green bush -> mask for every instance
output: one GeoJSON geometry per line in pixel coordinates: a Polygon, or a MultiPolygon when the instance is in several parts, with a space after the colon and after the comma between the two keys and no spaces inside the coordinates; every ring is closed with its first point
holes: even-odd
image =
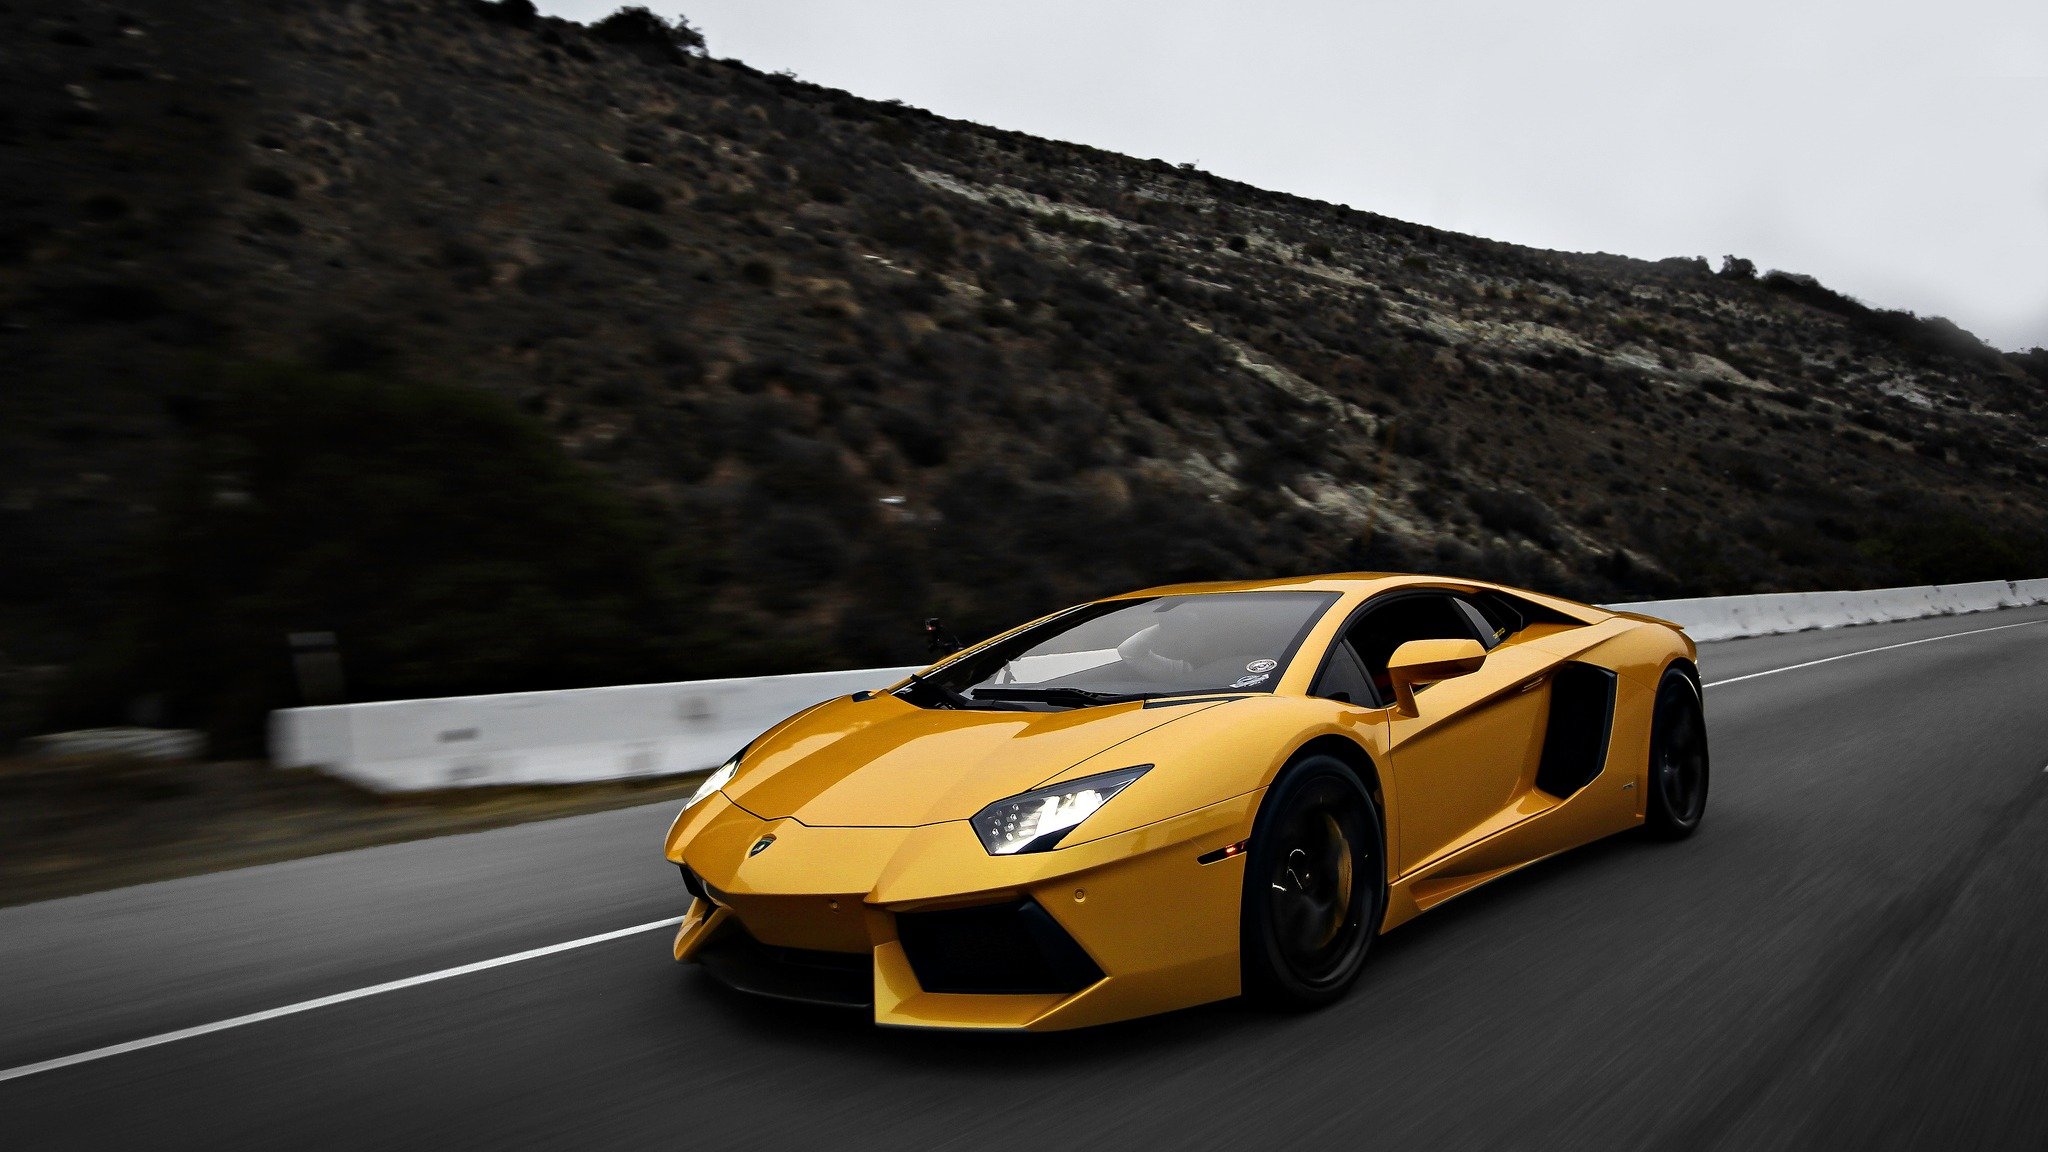
{"type": "Polygon", "coordinates": [[[295,198],[297,194],[297,183],[284,172],[271,166],[259,165],[251,168],[245,175],[244,186],[250,190],[264,195],[285,199],[295,198]]]}
{"type": "Polygon", "coordinates": [[[313,630],[337,633],[351,699],[401,698],[616,683],[676,673],[678,598],[656,566],[657,536],[638,514],[565,456],[539,423],[491,395],[456,385],[323,373],[290,364],[233,369],[193,390],[199,433],[165,505],[167,529],[140,560],[129,606],[95,668],[84,670],[66,706],[80,712],[147,693],[163,693],[171,722],[209,729],[220,752],[255,752],[267,710],[299,703],[287,660],[287,633],[313,630]]]}
{"type": "Polygon", "coordinates": [[[1509,489],[1478,489],[1467,493],[1467,501],[1482,524],[1501,532],[1517,534],[1546,547],[1555,547],[1560,540],[1555,516],[1549,507],[1531,493],[1509,489]]]}
{"type": "Polygon", "coordinates": [[[609,198],[612,202],[632,209],[653,213],[664,211],[666,199],[658,190],[644,181],[628,180],[616,184],[609,193],[609,198]]]}
{"type": "Polygon", "coordinates": [[[472,0],[470,8],[483,18],[521,28],[530,28],[538,18],[538,11],[532,0],[472,0]]]}
{"type": "Polygon", "coordinates": [[[702,54],[707,46],[702,33],[680,16],[671,23],[642,6],[623,7],[591,26],[591,31],[598,39],[626,47],[657,61],[678,61],[688,54],[702,54]]]}
{"type": "Polygon", "coordinates": [[[1864,544],[1864,552],[1896,569],[1900,581],[1914,585],[2029,578],[2048,570],[2048,540],[2017,527],[1993,527],[1954,512],[1930,509],[1895,522],[1864,544]]]}

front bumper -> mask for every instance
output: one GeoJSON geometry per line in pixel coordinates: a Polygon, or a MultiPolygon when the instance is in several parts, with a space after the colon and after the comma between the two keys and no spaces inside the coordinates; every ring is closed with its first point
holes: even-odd
{"type": "Polygon", "coordinates": [[[860,1004],[858,971],[865,956],[870,1007],[878,1024],[915,1027],[1051,1030],[1110,1022],[1236,996],[1239,992],[1238,925],[1243,863],[1241,855],[1202,865],[1196,858],[1246,838],[1262,792],[1252,792],[1166,821],[1041,853],[990,857],[964,820],[909,828],[812,828],[790,819],[765,821],[717,794],[686,814],[671,833],[668,856],[689,871],[697,894],[674,941],[677,960],[701,960],[713,974],[742,990],[822,1003],[860,1004]]]}

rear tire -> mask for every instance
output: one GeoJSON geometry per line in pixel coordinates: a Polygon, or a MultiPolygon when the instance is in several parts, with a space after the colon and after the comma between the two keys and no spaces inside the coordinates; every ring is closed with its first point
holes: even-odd
{"type": "Polygon", "coordinates": [[[1690,836],[1699,827],[1706,805],[1709,774],[1707,735],[1699,684],[1676,667],[1666,673],[1660,685],[1653,713],[1645,806],[1645,833],[1652,839],[1675,840],[1690,836]]]}
{"type": "Polygon", "coordinates": [[[1271,1007],[1298,1010],[1321,1006],[1340,998],[1356,980],[1383,915],[1385,896],[1382,826],[1378,810],[1356,775],[1336,757],[1312,754],[1283,769],[1261,805],[1248,847],[1241,911],[1241,969],[1245,997],[1271,1007]]]}

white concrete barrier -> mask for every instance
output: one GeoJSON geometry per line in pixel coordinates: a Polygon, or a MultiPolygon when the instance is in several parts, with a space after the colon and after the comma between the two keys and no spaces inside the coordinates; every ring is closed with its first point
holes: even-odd
{"type": "Polygon", "coordinates": [[[759,733],[789,715],[831,696],[888,686],[916,668],[864,670],[341,705],[283,710],[272,714],[270,740],[273,762],[281,767],[315,767],[381,792],[414,791],[485,785],[554,784],[683,774],[714,768],[759,733]]]}
{"type": "MultiPolygon", "coordinates": [[[[915,668],[890,668],[316,707],[278,711],[271,716],[272,761],[282,767],[316,767],[379,791],[400,792],[486,785],[569,783],[693,773],[714,767],[766,728],[795,712],[832,696],[888,686],[915,668]]],[[[1923,587],[1686,599],[1606,606],[1671,620],[1700,642],[2048,603],[2048,579],[1923,587]]]]}
{"type": "Polygon", "coordinates": [[[1752,636],[1983,611],[2048,602],[2048,579],[2023,581],[1990,581],[1955,585],[1686,599],[1606,606],[1661,618],[1680,624],[1695,641],[1706,642],[1752,636]]]}

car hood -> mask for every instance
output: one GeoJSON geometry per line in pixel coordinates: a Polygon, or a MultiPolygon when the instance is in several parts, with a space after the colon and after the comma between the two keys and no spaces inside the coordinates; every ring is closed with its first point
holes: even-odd
{"type": "Polygon", "coordinates": [[[865,700],[837,699],[798,715],[765,735],[746,751],[738,777],[723,790],[732,801],[765,819],[793,818],[808,826],[906,827],[968,818],[990,803],[1020,793],[1098,756],[1103,772],[1127,766],[1115,760],[1115,746],[1215,705],[1212,701],[1150,708],[1134,703],[1051,712],[990,712],[923,709],[883,693],[865,700]]]}

